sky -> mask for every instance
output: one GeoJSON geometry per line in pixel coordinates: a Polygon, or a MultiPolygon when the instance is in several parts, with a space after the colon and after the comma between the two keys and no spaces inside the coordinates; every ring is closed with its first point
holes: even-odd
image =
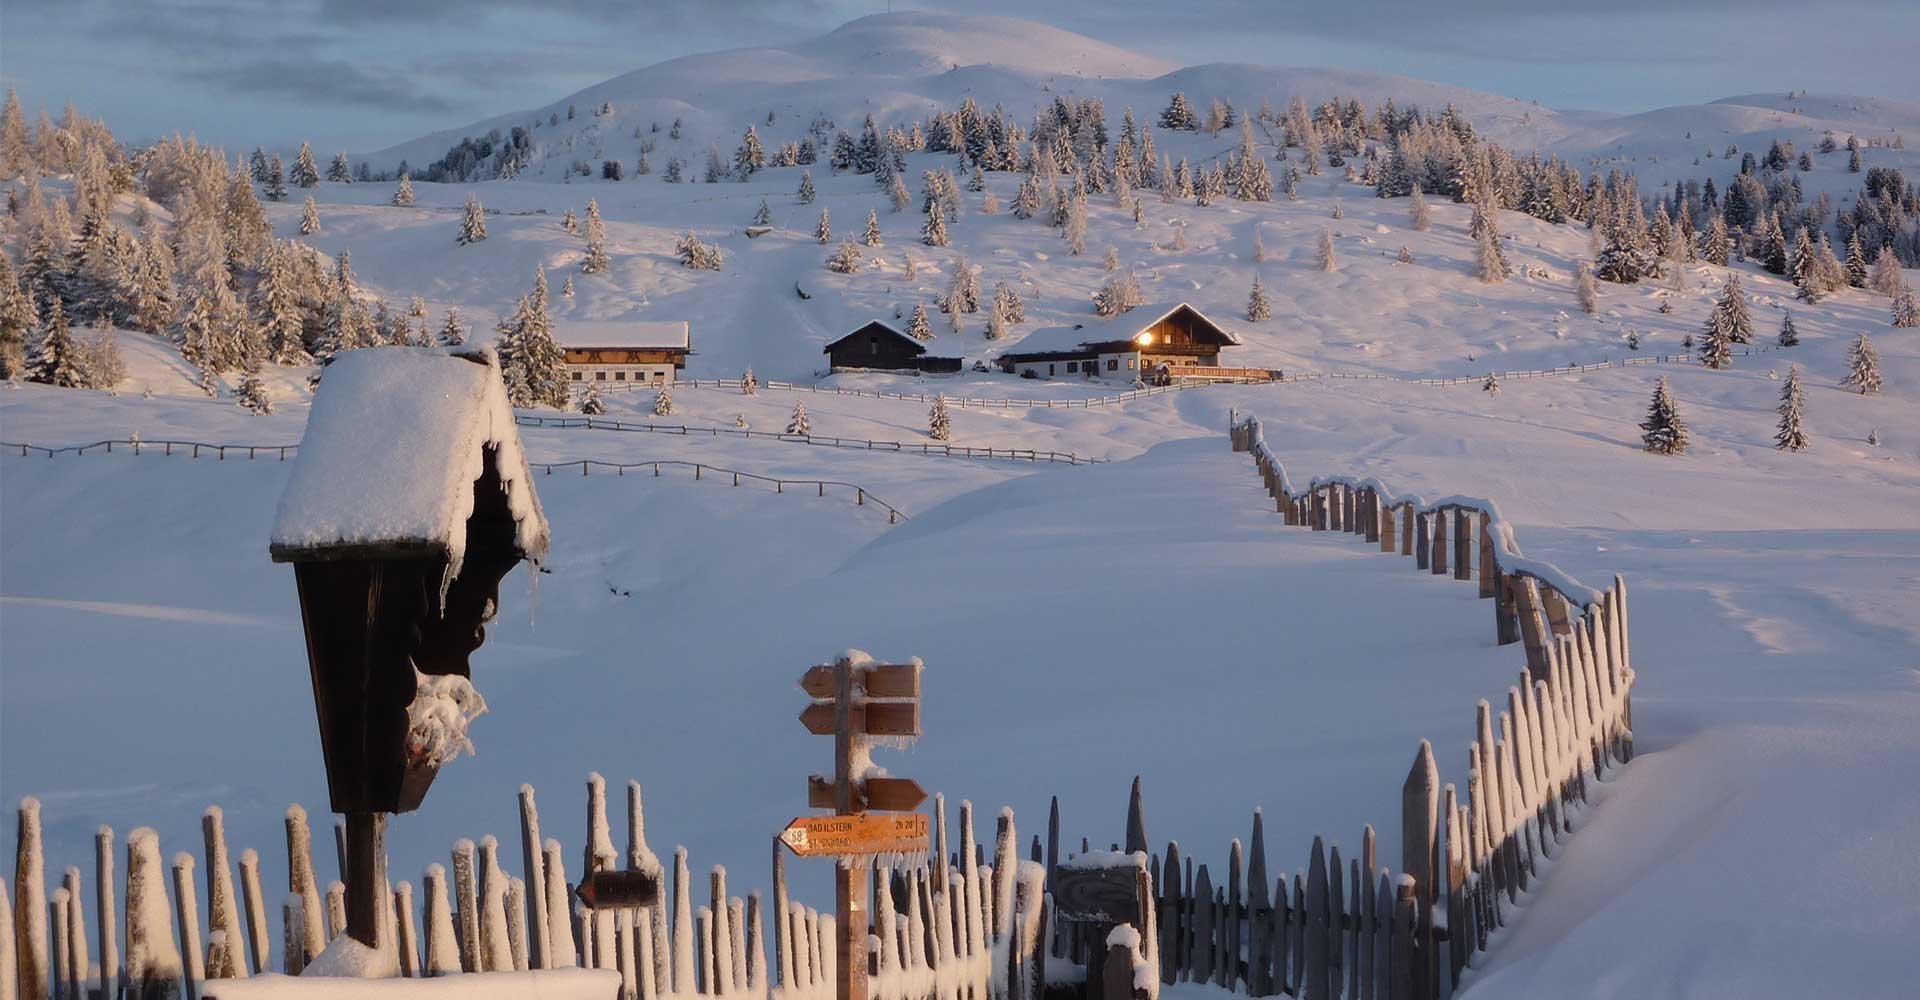
{"type": "MultiPolygon", "coordinates": [[[[839,0],[98,0],[0,0],[0,82],[17,89],[30,115],[43,106],[56,115],[68,101],[135,141],[181,132],[236,147],[312,138],[321,147],[367,151],[504,112],[543,105],[606,78],[681,54],[806,39],[890,4],[839,0]]],[[[1178,63],[1243,62],[1388,72],[1490,91],[1562,108],[1635,111],[1749,93],[1809,90],[1920,101],[1920,61],[1911,55],[1920,31],[1920,1],[1900,0],[1617,0],[1557,4],[1551,0],[1454,0],[1445,4],[1399,0],[1062,0],[1058,2],[902,0],[896,8],[991,13],[1033,18],[1178,63]]]]}

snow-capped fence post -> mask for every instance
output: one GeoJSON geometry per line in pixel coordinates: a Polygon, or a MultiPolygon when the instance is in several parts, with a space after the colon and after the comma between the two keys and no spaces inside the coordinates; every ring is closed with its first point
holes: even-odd
{"type": "Polygon", "coordinates": [[[1448,552],[1447,509],[1441,508],[1433,511],[1431,516],[1432,538],[1429,553],[1429,565],[1431,574],[1445,576],[1448,572],[1448,552]]]}
{"type": "Polygon", "coordinates": [[[1471,581],[1473,560],[1471,555],[1472,551],[1469,510],[1464,507],[1456,507],[1454,511],[1455,519],[1454,579],[1462,581],[1471,581]]]}
{"type": "Polygon", "coordinates": [[[1519,617],[1521,636],[1529,669],[1537,677],[1544,676],[1546,669],[1545,641],[1540,612],[1540,597],[1535,579],[1529,575],[1515,579],[1516,610],[1519,617]]]}
{"type": "Polygon", "coordinates": [[[1430,566],[1431,532],[1428,513],[1423,510],[1415,513],[1416,521],[1415,533],[1416,547],[1416,569],[1421,570],[1428,570],[1430,566]]]}
{"type": "Polygon", "coordinates": [[[41,835],[40,803],[36,797],[22,797],[18,811],[14,892],[15,902],[13,940],[16,955],[15,974],[22,1000],[38,1000],[49,993],[51,974],[47,935],[47,904],[44,879],[44,857],[41,835]]]}
{"type": "Polygon", "coordinates": [[[1478,523],[1479,557],[1479,597],[1483,599],[1494,597],[1499,577],[1491,531],[1491,513],[1482,509],[1479,513],[1478,523]]]}

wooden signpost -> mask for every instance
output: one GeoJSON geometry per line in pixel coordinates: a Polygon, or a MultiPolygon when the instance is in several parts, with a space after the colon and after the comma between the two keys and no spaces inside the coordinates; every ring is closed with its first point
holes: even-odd
{"type": "Polygon", "coordinates": [[[852,771],[856,743],[865,736],[919,736],[920,664],[859,664],[843,656],[831,664],[815,666],[802,675],[800,686],[815,700],[799,716],[810,733],[834,737],[834,774],[808,777],[808,806],[834,810],[832,815],[795,818],[778,838],[801,857],[829,856],[850,859],[836,865],[837,940],[835,944],[837,1000],[867,1000],[869,926],[866,899],[871,855],[924,852],[928,849],[928,822],[924,814],[868,815],[869,809],[886,813],[911,811],[924,801],[926,793],[911,779],[857,777],[852,771]]]}

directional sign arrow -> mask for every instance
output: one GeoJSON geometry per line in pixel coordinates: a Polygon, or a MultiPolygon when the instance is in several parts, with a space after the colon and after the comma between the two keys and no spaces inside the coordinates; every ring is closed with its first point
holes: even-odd
{"type": "Polygon", "coordinates": [[[779,834],[779,839],[799,856],[854,855],[924,852],[928,847],[928,819],[922,813],[873,814],[798,817],[779,834]]]}
{"type": "MultiPolygon", "coordinates": [[[[857,670],[858,682],[869,698],[920,698],[920,669],[912,664],[876,664],[857,670]]],[[[836,665],[821,665],[808,669],[801,679],[800,686],[811,696],[817,698],[834,698],[838,689],[836,665]]]]}
{"type": "MultiPolygon", "coordinates": [[[[854,706],[849,709],[849,724],[854,732],[881,736],[918,736],[920,732],[919,702],[878,702],[854,706]]],[[[836,708],[834,702],[814,702],[799,714],[800,721],[815,735],[831,736],[835,734],[836,708]]]]}
{"type": "MultiPolygon", "coordinates": [[[[918,783],[910,779],[883,777],[874,777],[855,784],[854,807],[856,811],[910,811],[919,807],[927,798],[927,794],[918,783]]],[[[836,807],[833,783],[823,776],[815,775],[809,777],[809,807],[831,809],[836,807]]]]}

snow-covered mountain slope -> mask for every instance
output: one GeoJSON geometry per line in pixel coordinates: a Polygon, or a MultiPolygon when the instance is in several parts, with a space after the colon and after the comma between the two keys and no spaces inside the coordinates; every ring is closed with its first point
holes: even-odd
{"type": "MultiPolygon", "coordinates": [[[[1485,135],[1518,151],[1561,155],[1582,166],[1639,164],[1640,172],[1677,159],[1685,166],[1705,151],[1787,137],[1806,148],[1827,131],[1864,138],[1920,134],[1920,102],[1831,94],[1757,94],[1636,113],[1555,110],[1526,99],[1387,74],[1330,68],[1213,64],[1182,67],[1035,21],[979,16],[900,12],[862,17],[821,36],[784,46],[740,49],[680,57],[623,74],[540,107],[507,113],[359,156],[378,170],[392,170],[404,161],[415,170],[438,159],[463,138],[529,127],[538,155],[522,176],[558,181],[574,161],[617,159],[631,166],[648,140],[656,171],[673,155],[697,163],[712,143],[729,153],[750,123],[770,147],[801,138],[817,116],[854,130],[868,113],[882,125],[903,124],[971,97],[984,108],[1001,105],[1022,124],[1057,95],[1102,98],[1113,116],[1129,105],[1148,124],[1177,90],[1203,107],[1212,98],[1225,98],[1245,112],[1267,103],[1280,110],[1296,95],[1312,106],[1333,98],[1361,100],[1370,110],[1388,101],[1436,112],[1452,104],[1485,135]],[[665,126],[682,118],[682,137],[671,139],[665,126]]],[[[1648,181],[1713,173],[1710,167],[1651,171],[1648,181]]]]}

